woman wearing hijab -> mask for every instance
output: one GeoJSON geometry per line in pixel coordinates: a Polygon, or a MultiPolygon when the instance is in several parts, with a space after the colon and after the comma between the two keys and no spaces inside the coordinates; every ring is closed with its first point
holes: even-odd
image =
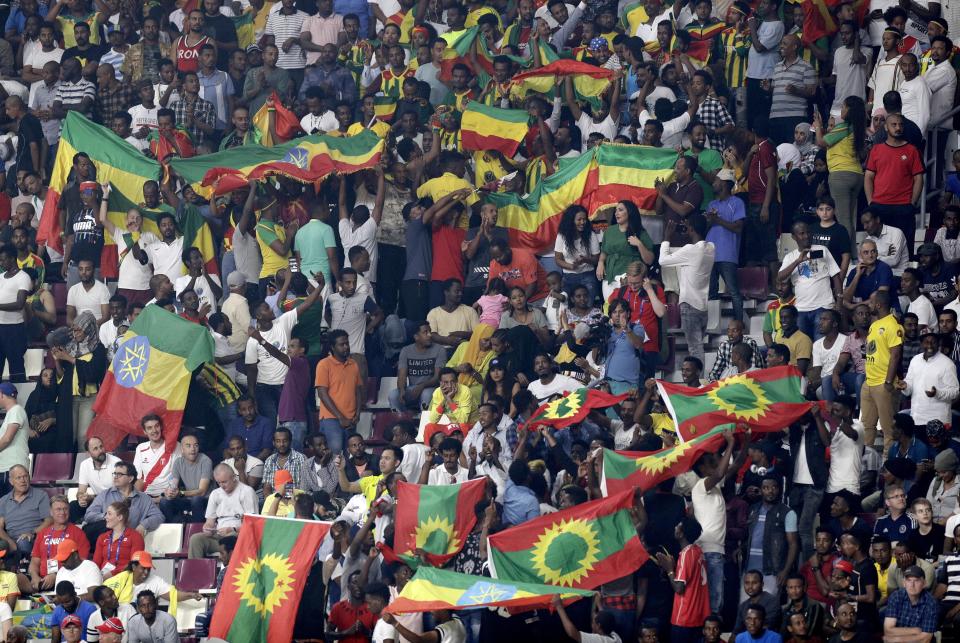
{"type": "Polygon", "coordinates": [[[66,345],[54,347],[51,352],[55,359],[58,378],[60,382],[59,400],[61,405],[70,405],[73,437],[77,444],[82,445],[86,436],[86,430],[93,417],[92,406],[107,368],[106,350],[98,339],[98,325],[92,313],[86,311],[77,317],[71,329],[71,339],[66,345]]]}
{"type": "Polygon", "coordinates": [[[61,443],[58,419],[58,384],[55,368],[44,368],[41,372],[39,381],[36,387],[30,394],[27,400],[25,408],[29,422],[29,448],[32,453],[47,453],[60,452],[58,447],[61,443]]]}

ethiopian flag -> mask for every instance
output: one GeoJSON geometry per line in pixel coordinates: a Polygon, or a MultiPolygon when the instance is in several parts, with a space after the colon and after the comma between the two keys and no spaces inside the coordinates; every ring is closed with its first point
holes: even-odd
{"type": "Polygon", "coordinates": [[[424,612],[435,610],[460,610],[487,607],[502,607],[518,612],[550,607],[553,596],[559,595],[565,603],[592,596],[594,591],[506,580],[497,580],[475,575],[454,572],[422,565],[406,584],[395,600],[386,608],[387,612],[395,614],[424,612]]]}
{"type": "Polygon", "coordinates": [[[529,114],[524,110],[502,108],[484,105],[477,101],[471,101],[463,113],[461,120],[461,138],[464,150],[478,150],[482,151],[493,150],[501,152],[506,157],[513,157],[528,131],[529,114]]]}
{"type": "Polygon", "coordinates": [[[442,566],[463,548],[466,537],[476,524],[475,507],[485,496],[487,479],[482,477],[460,484],[438,485],[422,485],[403,482],[398,482],[394,550],[400,556],[415,556],[414,551],[418,549],[424,550],[431,565],[442,566]]]}
{"type": "Polygon", "coordinates": [[[653,488],[661,482],[692,469],[694,463],[705,453],[715,451],[724,443],[723,432],[726,428],[733,428],[733,425],[721,425],[704,434],[671,447],[652,452],[639,452],[603,450],[603,467],[600,487],[605,496],[613,495],[628,490],[637,490],[644,492],[653,488]]]}
{"type": "Polygon", "coordinates": [[[697,389],[692,389],[684,385],[657,381],[660,396],[678,428],[678,435],[684,442],[712,430],[719,425],[733,423],[751,428],[756,432],[780,431],[809,411],[813,404],[805,400],[800,389],[801,374],[795,366],[779,366],[771,368],[750,371],[722,379],[697,389]]]}
{"type": "Polygon", "coordinates": [[[590,589],[632,573],[649,558],[639,539],[629,510],[633,505],[634,492],[629,490],[614,496],[589,502],[540,517],[505,530],[488,537],[489,562],[494,578],[590,589]]]}
{"type": "Polygon", "coordinates": [[[596,389],[581,388],[540,406],[527,422],[528,427],[543,424],[559,428],[569,426],[585,419],[592,409],[612,406],[630,397],[630,393],[615,395],[596,389]]]}
{"type": "Polygon", "coordinates": [[[559,83],[559,79],[572,75],[575,93],[579,99],[595,99],[605,93],[609,86],[613,77],[613,71],[584,62],[568,59],[557,59],[541,67],[520,73],[514,76],[511,82],[515,86],[517,96],[523,100],[530,91],[545,94],[552,92],[559,83]]]}
{"type": "Polygon", "coordinates": [[[334,172],[346,174],[373,167],[379,163],[384,147],[384,140],[371,131],[365,130],[355,136],[345,138],[322,135],[308,136],[270,147],[258,145],[245,145],[198,157],[172,159],[171,165],[177,173],[202,193],[222,194],[239,189],[246,189],[248,179],[260,179],[275,175],[284,176],[307,183],[316,183],[334,172]]]}
{"type": "Polygon", "coordinates": [[[615,206],[618,201],[627,200],[634,202],[643,213],[654,214],[657,195],[655,184],[658,179],[670,182],[678,155],[673,149],[605,142],[596,148],[597,172],[596,180],[592,184],[593,189],[585,206],[592,217],[604,209],[615,206]]]}
{"type": "Polygon", "coordinates": [[[238,48],[244,50],[255,43],[255,31],[254,22],[256,11],[251,8],[239,16],[235,16],[230,18],[233,23],[236,30],[238,43],[238,48]]]}
{"type": "Polygon", "coordinates": [[[330,529],[330,523],[248,515],[244,515],[237,542],[224,579],[209,628],[210,635],[235,643],[287,643],[292,640],[294,623],[300,604],[301,595],[321,541],[330,529]]]}
{"type": "MultiPolygon", "coordinates": [[[[74,156],[81,151],[86,153],[96,168],[96,181],[101,184],[110,183],[114,191],[125,196],[128,202],[139,203],[142,199],[143,184],[149,180],[157,180],[161,174],[160,165],[154,160],[148,158],[109,129],[93,123],[78,112],[70,111],[64,121],[63,127],[37,234],[37,244],[51,247],[62,254],[63,250],[62,232],[58,213],[59,199],[70,178],[74,156]]],[[[102,253],[101,272],[105,277],[115,277],[117,273],[117,252],[114,241],[107,236],[102,253]]],[[[110,216],[122,229],[125,225],[126,211],[115,211],[111,199],[110,216]]]]}
{"type": "Polygon", "coordinates": [[[129,434],[143,436],[140,421],[144,415],[155,413],[163,419],[164,436],[168,446],[176,444],[185,405],[192,372],[201,365],[213,359],[213,340],[206,327],[186,320],[156,305],[148,305],[135,320],[119,345],[93,405],[96,414],[87,434],[101,438],[110,452],[129,434]]]}
{"type": "Polygon", "coordinates": [[[260,144],[266,147],[271,147],[276,144],[285,142],[302,133],[299,120],[293,112],[284,106],[276,92],[273,91],[269,100],[264,103],[252,118],[252,125],[260,132],[260,144]],[[275,140],[269,125],[270,109],[273,109],[274,119],[274,129],[277,140],[275,140]]]}

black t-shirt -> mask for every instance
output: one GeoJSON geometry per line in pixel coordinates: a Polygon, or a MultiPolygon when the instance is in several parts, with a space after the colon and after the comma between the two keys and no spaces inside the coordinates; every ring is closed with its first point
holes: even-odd
{"type": "Polygon", "coordinates": [[[76,46],[66,49],[63,54],[62,59],[64,61],[70,58],[78,58],[83,66],[92,61],[100,62],[101,57],[108,51],[108,46],[90,44],[86,49],[82,50],[76,46]]]}
{"type": "Polygon", "coordinates": [[[850,237],[848,232],[843,225],[836,223],[829,227],[822,227],[819,222],[809,228],[812,244],[825,246],[830,252],[839,267],[842,262],[842,255],[844,252],[849,253],[851,249],[850,237]]]}
{"type": "MultiPolygon", "coordinates": [[[[482,287],[486,286],[489,274],[489,267],[491,260],[489,249],[490,241],[482,234],[476,254],[468,262],[465,281],[465,287],[482,287]]],[[[508,240],[508,233],[505,227],[495,226],[491,231],[491,239],[497,239],[508,240]]],[[[480,232],[480,227],[468,229],[465,238],[468,242],[474,239],[480,232]]]]}
{"type": "Polygon", "coordinates": [[[70,260],[75,263],[84,260],[91,260],[95,266],[99,267],[104,240],[104,231],[93,209],[80,208],[69,212],[65,235],[73,235],[73,245],[70,260]]]}
{"type": "Polygon", "coordinates": [[[917,530],[912,531],[908,536],[907,541],[918,557],[933,563],[943,551],[945,535],[945,526],[934,523],[931,530],[928,534],[923,535],[917,530]]]}
{"type": "Polygon", "coordinates": [[[17,131],[18,139],[16,154],[16,166],[18,171],[38,171],[40,168],[33,167],[33,160],[30,151],[30,143],[35,142],[39,144],[44,143],[44,138],[41,124],[38,118],[31,114],[26,114],[21,120],[17,131]]]}
{"type": "MultiPolygon", "coordinates": [[[[238,38],[235,26],[230,18],[221,14],[212,17],[204,14],[204,33],[219,42],[237,42],[238,38]]],[[[222,48],[218,48],[218,53],[217,68],[221,70],[226,70],[229,57],[229,52],[222,48]]],[[[278,43],[279,48],[284,43],[278,43]]]]}
{"type": "Polygon", "coordinates": [[[949,297],[949,293],[953,286],[956,272],[955,268],[949,263],[943,262],[938,275],[933,275],[929,270],[921,269],[922,287],[922,291],[929,296],[934,304],[942,303],[946,303],[949,297]]]}
{"type": "MultiPolygon", "coordinates": [[[[875,589],[875,595],[879,600],[880,592],[878,574],[873,560],[868,557],[858,563],[854,563],[854,572],[851,578],[852,593],[856,595],[862,595],[866,593],[866,588],[872,585],[875,589]]],[[[879,624],[879,613],[876,603],[861,603],[857,604],[858,610],[857,617],[858,629],[868,628],[868,631],[874,631],[879,624]]]]}

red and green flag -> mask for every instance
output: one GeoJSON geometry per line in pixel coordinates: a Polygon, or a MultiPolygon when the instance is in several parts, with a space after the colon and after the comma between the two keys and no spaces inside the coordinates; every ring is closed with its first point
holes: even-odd
{"type": "Polygon", "coordinates": [[[211,637],[217,637],[232,643],[287,643],[292,640],[294,623],[300,604],[301,595],[321,542],[329,530],[330,523],[248,515],[244,515],[237,542],[226,573],[209,629],[211,637]]]}
{"type": "Polygon", "coordinates": [[[614,496],[589,502],[534,519],[492,535],[488,540],[488,557],[493,576],[498,579],[590,589],[632,573],[649,558],[639,539],[630,511],[634,502],[634,492],[629,490],[614,496]]]}
{"type": "Polygon", "coordinates": [[[475,506],[485,497],[487,479],[482,477],[461,484],[439,485],[420,485],[402,481],[398,483],[394,552],[405,560],[417,562],[415,551],[422,548],[430,565],[441,566],[456,555],[463,547],[467,536],[476,524],[475,506]]]}
{"type": "Polygon", "coordinates": [[[387,612],[397,614],[423,612],[435,610],[460,610],[487,607],[501,607],[518,612],[550,607],[553,596],[559,595],[565,604],[594,595],[593,591],[507,580],[490,579],[482,576],[459,573],[422,565],[406,584],[396,599],[386,608],[387,612]]]}
{"type": "Polygon", "coordinates": [[[751,371],[725,378],[696,389],[680,384],[657,381],[660,395],[677,427],[679,436],[684,442],[710,431],[719,425],[732,423],[750,428],[755,432],[767,432],[780,431],[809,411],[812,405],[800,392],[801,373],[795,366],[780,366],[751,371]]]}
{"type": "Polygon", "coordinates": [[[513,157],[528,131],[529,115],[525,110],[515,109],[506,109],[485,105],[477,101],[471,101],[463,113],[461,120],[461,139],[464,150],[497,150],[507,157],[513,157]]]}
{"type": "Polygon", "coordinates": [[[527,426],[546,425],[562,428],[584,420],[592,409],[610,407],[630,397],[630,393],[615,395],[596,389],[581,388],[568,393],[561,397],[541,405],[527,422],[527,426]]]}
{"type": "Polygon", "coordinates": [[[651,452],[616,451],[603,449],[603,467],[601,481],[601,490],[606,497],[630,490],[648,491],[661,482],[690,470],[699,457],[705,453],[717,450],[724,442],[723,433],[726,428],[732,428],[731,425],[722,425],[685,442],[681,442],[674,446],[651,452]]]}
{"type": "Polygon", "coordinates": [[[193,370],[214,358],[214,342],[206,327],[186,320],[156,305],[145,307],[131,326],[118,348],[92,407],[96,415],[89,428],[88,435],[101,438],[107,450],[112,451],[129,435],[144,436],[139,420],[147,414],[157,414],[162,418],[165,438],[168,448],[176,445],[193,370]]]}

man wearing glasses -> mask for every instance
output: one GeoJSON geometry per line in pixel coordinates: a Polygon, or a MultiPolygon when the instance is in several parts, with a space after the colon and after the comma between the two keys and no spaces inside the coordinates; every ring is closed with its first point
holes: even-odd
{"type": "Polygon", "coordinates": [[[201,558],[218,553],[220,538],[237,535],[244,514],[258,514],[259,503],[255,491],[249,486],[240,482],[236,473],[232,467],[224,463],[220,463],[214,469],[214,479],[218,486],[210,495],[205,514],[206,518],[202,533],[192,534],[189,545],[189,558],[201,558]]]}
{"type": "Polygon", "coordinates": [[[895,547],[897,542],[907,540],[908,536],[917,528],[917,523],[914,517],[907,512],[907,497],[903,488],[899,486],[888,486],[884,491],[885,503],[889,514],[877,520],[874,531],[875,535],[885,535],[891,542],[895,547]]]}
{"type": "Polygon", "coordinates": [[[99,535],[107,530],[104,518],[106,509],[112,502],[127,502],[130,512],[128,526],[134,528],[143,535],[156,529],[164,520],[162,513],[150,497],[134,488],[137,472],[132,464],[120,461],[114,465],[113,486],[97,496],[86,510],[84,517],[85,525],[83,529],[89,541],[94,543],[99,535]]]}

